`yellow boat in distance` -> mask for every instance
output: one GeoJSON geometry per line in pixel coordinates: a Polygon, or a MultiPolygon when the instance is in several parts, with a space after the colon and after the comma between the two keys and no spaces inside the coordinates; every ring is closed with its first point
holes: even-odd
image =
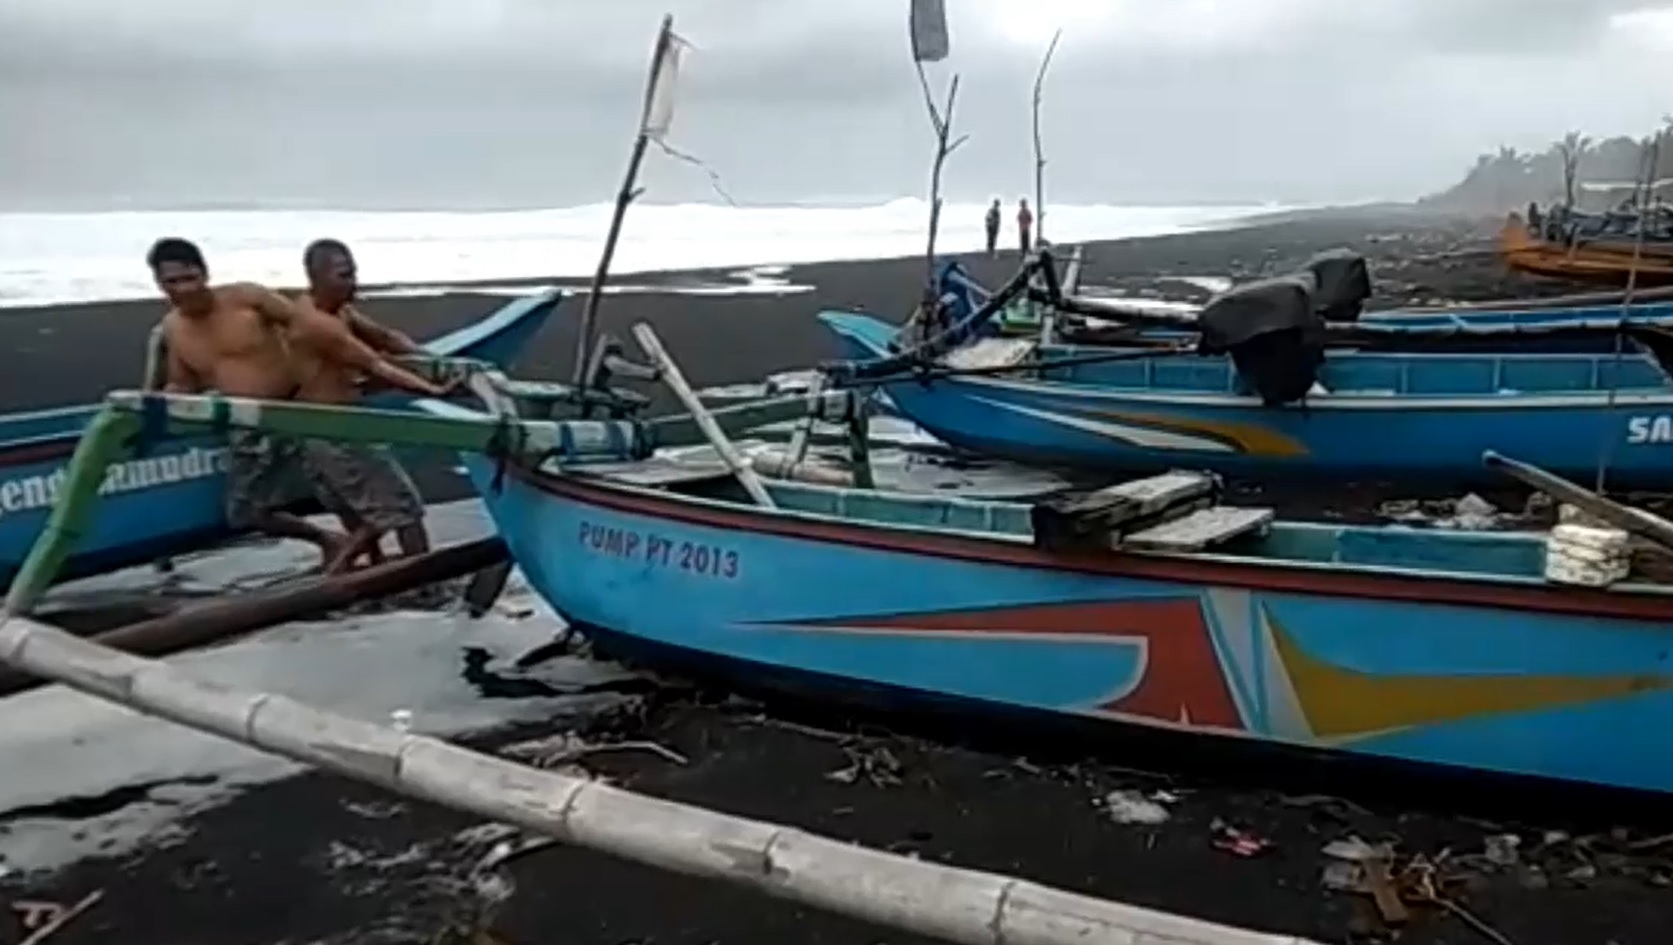
{"type": "Polygon", "coordinates": [[[1673,285],[1673,245],[1658,241],[1647,242],[1637,251],[1631,241],[1590,241],[1572,244],[1545,239],[1535,234],[1521,214],[1511,213],[1500,233],[1499,252],[1507,267],[1515,271],[1541,277],[1598,284],[1625,285],[1636,264],[1638,286],[1673,285]]]}

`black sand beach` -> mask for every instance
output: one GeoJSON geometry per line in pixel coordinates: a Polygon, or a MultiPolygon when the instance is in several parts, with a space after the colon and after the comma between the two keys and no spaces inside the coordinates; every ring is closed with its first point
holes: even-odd
{"type": "MultiPolygon", "coordinates": [[[[955,864],[991,869],[1155,908],[1329,943],[1392,937],[1367,897],[1325,889],[1325,844],[1351,836],[1394,843],[1401,863],[1416,855],[1461,879],[1441,889],[1449,905],[1415,909],[1399,938],[1410,943],[1512,942],[1516,945],[1651,945],[1673,926],[1673,837],[1623,800],[1549,791],[1529,800],[1503,784],[1470,792],[1286,767],[1277,757],[1225,772],[1187,763],[1200,749],[1072,762],[1031,752],[986,753],[897,734],[834,734],[848,723],[716,695],[659,689],[634,713],[600,722],[592,737],[642,739],[678,752],[684,764],[644,750],[587,757],[586,766],[638,789],[955,864]],[[1521,838],[1514,860],[1483,855],[1505,833],[1521,838]],[[1140,803],[1155,823],[1118,822],[1140,803]]],[[[447,917],[468,902],[455,881],[475,855],[457,836],[472,820],[387,796],[334,777],[308,775],[260,788],[191,821],[189,835],[134,857],[87,861],[54,875],[0,878],[0,898],[70,901],[102,888],[104,900],[50,939],[56,945],[121,941],[221,944],[431,941],[447,917]]],[[[681,943],[869,945],[918,939],[585,851],[552,848],[515,864],[516,891],[491,925],[505,945],[681,943]]],[[[1487,254],[1496,223],[1427,220],[1399,213],[1342,213],[1219,232],[1088,245],[1085,283],[1190,299],[1205,290],[1153,276],[1248,275],[1285,268],[1319,249],[1351,244],[1371,254],[1384,305],[1553,293],[1557,289],[1505,276],[1487,254]]],[[[783,279],[815,290],[786,296],[623,293],[604,300],[603,329],[623,338],[636,320],[649,320],[696,385],[736,382],[806,365],[833,352],[812,314],[825,307],[859,307],[899,317],[918,289],[921,259],[790,266],[783,279]]],[[[11,333],[9,367],[0,377],[0,407],[16,409],[88,400],[137,376],[145,334],[161,309],[154,301],[0,312],[0,331],[11,333]]],[[[442,297],[373,300],[369,311],[420,337],[466,323],[501,300],[466,292],[442,297]]],[[[573,319],[549,326],[519,366],[524,375],[565,375],[574,349],[573,319]]],[[[69,822],[124,798],[65,799],[57,814],[69,822]]],[[[979,275],[996,281],[1009,274],[1016,257],[971,260],[979,275]]],[[[622,283],[681,283],[719,273],[622,277],[622,283]]],[[[489,747],[552,733],[538,728],[478,740],[489,747]]],[[[458,495],[457,480],[429,475],[436,498],[458,495]]],[[[23,938],[0,918],[0,943],[23,938]]]]}

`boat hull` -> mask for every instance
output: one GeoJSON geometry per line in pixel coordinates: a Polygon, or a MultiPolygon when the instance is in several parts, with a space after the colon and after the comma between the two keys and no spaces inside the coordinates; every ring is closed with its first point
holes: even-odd
{"type": "Polygon", "coordinates": [[[1583,244],[1571,247],[1542,240],[1530,232],[1525,221],[1518,214],[1510,214],[1500,234],[1500,254],[1507,267],[1526,274],[1555,279],[1606,285],[1673,286],[1673,248],[1663,244],[1650,243],[1636,249],[1630,242],[1583,244]]]}
{"type": "MultiPolygon", "coordinates": [[[[1665,298],[1666,289],[1628,305],[1620,297],[1578,296],[1554,299],[1515,301],[1437,308],[1390,309],[1366,312],[1357,319],[1360,324],[1399,330],[1361,340],[1361,349],[1395,353],[1611,353],[1622,341],[1609,331],[1557,331],[1561,329],[1593,328],[1623,322],[1639,326],[1673,328],[1673,302],[1665,298]]],[[[940,282],[943,301],[955,321],[974,312],[992,295],[954,263],[943,270],[940,282]]],[[[994,325],[1000,335],[1037,336],[1041,326],[1039,304],[1030,302],[1012,306],[999,314],[994,325]]],[[[1195,337],[1184,330],[1154,327],[1135,332],[1136,337],[1167,340],[1195,337]]],[[[1123,346],[1132,335],[1121,332],[1114,341],[1080,340],[1080,344],[1123,346]]],[[[1158,303],[1127,299],[1128,304],[1153,306],[1158,303]]],[[[1627,345],[1627,356],[1638,357],[1634,347],[1627,345]]]]}
{"type": "MultiPolygon", "coordinates": [[[[1013,461],[1125,473],[1187,467],[1252,478],[1301,477],[1435,482],[1452,485],[1489,479],[1479,460],[1488,448],[1571,478],[1592,481],[1600,462],[1607,462],[1611,487],[1666,488],[1673,480],[1673,391],[1645,391],[1652,369],[1635,359],[1623,359],[1621,375],[1638,388],[1612,395],[1605,391],[1515,395],[1439,396],[1379,394],[1318,394],[1296,405],[1267,406],[1251,395],[971,376],[903,380],[882,385],[897,414],[954,447],[1013,461]]],[[[859,315],[824,316],[852,358],[865,361],[883,357],[887,325],[859,315]]],[[[1596,365],[1586,362],[1522,362],[1528,383],[1563,372],[1584,375],[1596,365]]],[[[1432,361],[1438,381],[1494,370],[1491,360],[1465,367],[1432,361]]],[[[1221,359],[1174,358],[1167,369],[1221,375],[1221,359]]],[[[1341,355],[1373,368],[1375,355],[1341,355]]],[[[1146,371],[1142,362],[1097,369],[1146,371]]],[[[1512,388],[1514,366],[1500,370],[1512,388]]],[[[1412,369],[1404,383],[1417,384],[1418,369],[1412,369]]]]}
{"type": "Polygon", "coordinates": [[[1673,708],[1672,599],[1656,594],[1621,594],[1348,570],[1139,555],[1054,556],[1012,540],[770,512],[517,470],[494,487],[494,467],[472,459],[471,472],[514,556],[534,588],[565,618],[638,649],[690,654],[735,665],[739,676],[815,678],[851,690],[1056,716],[1079,723],[1262,742],[1369,757],[1656,791],[1673,790],[1673,757],[1658,749],[1673,708]]]}
{"type": "MultiPolygon", "coordinates": [[[[170,438],[152,445],[141,455],[112,467],[106,479],[98,516],[67,561],[61,579],[105,572],[201,548],[236,536],[224,517],[225,441],[215,436],[170,438]]],[[[92,404],[0,417],[0,583],[9,584],[45,525],[59,481],[85,427],[100,408],[92,404]]],[[[428,352],[505,364],[515,358],[565,298],[555,292],[514,301],[480,321],[426,343],[428,352]]],[[[391,407],[411,399],[386,394],[369,399],[371,403],[391,407]]]]}

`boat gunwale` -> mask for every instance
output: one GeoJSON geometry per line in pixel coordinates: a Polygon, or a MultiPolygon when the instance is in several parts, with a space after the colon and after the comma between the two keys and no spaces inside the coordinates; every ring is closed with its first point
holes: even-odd
{"type": "MultiPolygon", "coordinates": [[[[456,356],[459,351],[486,343],[495,335],[520,325],[543,306],[558,306],[572,294],[568,289],[555,288],[515,298],[505,302],[479,319],[419,344],[425,353],[438,357],[456,356]]],[[[19,439],[0,441],[0,468],[54,460],[72,455],[83,436],[84,427],[75,427],[54,433],[43,433],[19,439]]],[[[91,419],[102,407],[101,403],[64,405],[0,416],[0,433],[7,422],[21,422],[74,417],[80,413],[91,419]]],[[[169,437],[169,442],[185,442],[193,439],[213,438],[208,434],[169,437]]]]}
{"type": "Polygon", "coordinates": [[[1266,412],[1289,410],[1381,410],[1420,409],[1427,410],[1607,408],[1612,409],[1673,407],[1673,389],[1628,388],[1612,394],[1606,390],[1542,393],[1505,392],[1475,395],[1440,394],[1434,395],[1362,391],[1311,393],[1299,404],[1269,407],[1257,395],[1134,387],[1123,387],[1035,378],[1017,379],[968,375],[921,379],[912,377],[878,383],[884,389],[907,386],[962,385],[1101,401],[1254,409],[1266,412]]]}
{"type": "MultiPolygon", "coordinates": [[[[1510,391],[1470,394],[1445,393],[1429,394],[1363,390],[1326,391],[1310,394],[1296,409],[1316,410],[1465,409],[1653,408],[1665,405],[1673,409],[1673,387],[1587,388],[1530,392],[1510,391]]],[[[964,375],[940,377],[907,377],[877,382],[884,389],[909,386],[961,385],[1024,393],[1036,393],[1117,402],[1133,401],[1171,405],[1273,410],[1254,394],[1109,384],[1091,381],[964,375]]],[[[1338,356],[1427,361],[1434,358],[1489,359],[1497,361],[1572,359],[1596,364],[1618,360],[1611,354],[1540,355],[1402,354],[1349,352],[1338,356]]],[[[866,347],[877,358],[889,357],[891,353],[875,344],[874,340],[823,317],[827,314],[855,316],[882,322],[874,316],[858,311],[830,309],[820,312],[820,320],[834,333],[866,347]]],[[[1073,346],[1056,346],[1058,350],[1075,350],[1073,346]]]]}
{"type": "MultiPolygon", "coordinates": [[[[1068,554],[1045,552],[1018,535],[840,517],[796,509],[765,509],[601,479],[587,480],[514,462],[506,464],[511,477],[545,494],[616,511],[696,525],[884,551],[1054,571],[1220,587],[1407,602],[1444,604],[1673,623],[1673,588],[1637,583],[1599,589],[1546,583],[1540,577],[1473,574],[1379,565],[1359,565],[1206,553],[1179,554],[1144,551],[1068,554]]],[[[840,491],[808,483],[774,484],[809,491],[840,491]]]]}

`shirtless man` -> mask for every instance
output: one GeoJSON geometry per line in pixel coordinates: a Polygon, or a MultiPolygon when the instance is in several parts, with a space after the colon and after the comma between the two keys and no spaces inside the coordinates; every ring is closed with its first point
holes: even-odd
{"type": "MultiPolygon", "coordinates": [[[[312,374],[307,365],[329,364],[374,377],[392,386],[426,396],[444,396],[448,391],[388,362],[356,338],[344,322],[294,304],[263,286],[245,283],[211,287],[202,252],[188,240],[167,237],[156,242],[146,258],[158,286],[172,304],[160,327],[166,362],[164,390],[198,394],[212,389],[226,395],[270,399],[291,399],[300,395],[312,374]]],[[[353,560],[351,540],[281,511],[289,471],[302,472],[329,508],[344,489],[331,480],[332,470],[313,467],[301,441],[250,430],[234,430],[229,436],[227,515],[232,525],[256,529],[272,535],[306,540],[320,547],[328,570],[338,570],[353,560]]]]}
{"type": "Polygon", "coordinates": [[[387,355],[404,355],[425,354],[424,349],[404,333],[381,324],[360,312],[354,304],[358,289],[356,264],[348,247],[340,241],[333,239],[319,239],[310,244],[304,252],[304,264],[310,287],[306,299],[321,311],[344,319],[358,338],[377,352],[387,355]]]}
{"type": "MultiPolygon", "coordinates": [[[[384,534],[394,532],[403,556],[427,552],[431,546],[423,521],[424,505],[416,487],[394,457],[384,448],[311,440],[306,447],[310,468],[325,472],[332,481],[336,511],[350,532],[350,555],[368,554],[374,562],[382,558],[379,544],[384,534]]],[[[308,246],[303,255],[310,290],[296,301],[298,306],[312,315],[342,322],[366,345],[381,353],[401,355],[423,352],[421,348],[402,333],[379,324],[359,312],[353,304],[357,288],[357,270],[351,253],[341,241],[321,238],[308,246]]],[[[349,364],[298,356],[306,373],[299,396],[303,401],[333,404],[351,404],[360,400],[363,372],[349,364]]]]}

